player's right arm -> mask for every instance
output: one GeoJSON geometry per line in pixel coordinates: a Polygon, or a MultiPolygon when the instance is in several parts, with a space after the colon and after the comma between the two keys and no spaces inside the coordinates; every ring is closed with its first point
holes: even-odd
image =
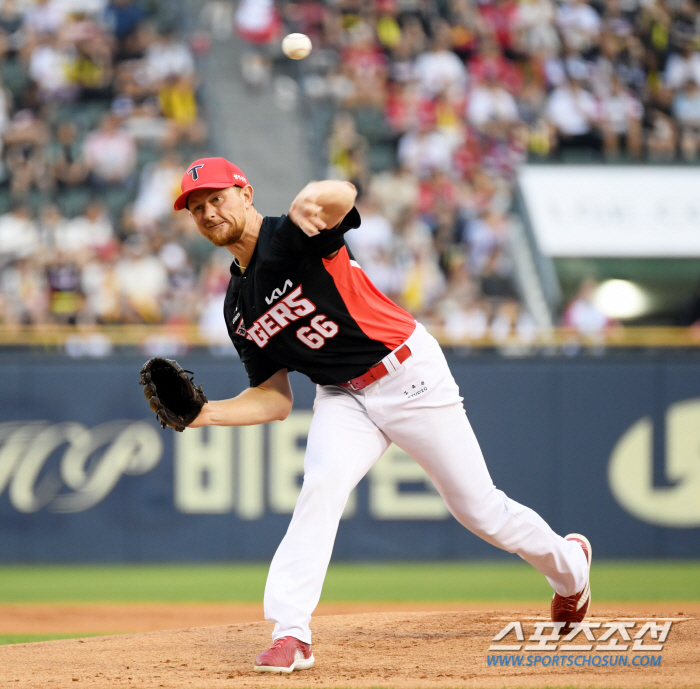
{"type": "Polygon", "coordinates": [[[234,398],[207,402],[203,407],[198,417],[190,424],[188,428],[196,428],[209,425],[216,426],[243,426],[254,425],[287,418],[292,408],[293,402],[293,397],[286,369],[281,369],[260,385],[249,388],[234,398]]]}
{"type": "Polygon", "coordinates": [[[332,259],[345,244],[344,237],[345,233],[360,226],[361,218],[353,204],[357,193],[355,187],[347,181],[327,180],[320,182],[312,182],[297,196],[287,216],[283,216],[274,229],[271,245],[271,252],[281,261],[312,257],[332,259]]]}
{"type": "Polygon", "coordinates": [[[289,217],[307,236],[314,236],[323,230],[335,228],[352,209],[358,192],[352,183],[338,180],[324,180],[310,183],[300,191],[290,207],[289,217]]]}

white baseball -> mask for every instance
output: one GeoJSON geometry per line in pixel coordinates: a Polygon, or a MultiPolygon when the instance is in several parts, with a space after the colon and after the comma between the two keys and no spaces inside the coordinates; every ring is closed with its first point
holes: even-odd
{"type": "Polygon", "coordinates": [[[282,49],[285,55],[290,58],[295,60],[299,60],[308,56],[312,49],[312,45],[311,41],[307,35],[300,33],[293,33],[286,35],[282,42],[282,49]]]}

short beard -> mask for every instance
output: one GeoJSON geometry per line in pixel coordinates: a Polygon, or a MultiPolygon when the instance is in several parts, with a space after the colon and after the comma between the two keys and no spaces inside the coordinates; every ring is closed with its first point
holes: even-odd
{"type": "Polygon", "coordinates": [[[242,233],[241,231],[231,227],[231,226],[227,224],[224,228],[212,234],[208,233],[205,235],[208,240],[217,247],[225,247],[234,243],[241,237],[242,233]]]}

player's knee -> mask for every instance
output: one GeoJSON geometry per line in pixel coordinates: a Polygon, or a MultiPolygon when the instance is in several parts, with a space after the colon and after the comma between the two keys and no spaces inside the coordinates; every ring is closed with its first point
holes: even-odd
{"type": "Polygon", "coordinates": [[[304,474],[303,492],[307,493],[325,495],[335,494],[337,487],[337,481],[338,477],[333,475],[330,471],[316,471],[304,474]]]}
{"type": "Polygon", "coordinates": [[[325,499],[337,500],[342,496],[343,492],[339,484],[338,476],[332,472],[321,470],[304,474],[302,491],[310,497],[315,497],[325,499]]]}

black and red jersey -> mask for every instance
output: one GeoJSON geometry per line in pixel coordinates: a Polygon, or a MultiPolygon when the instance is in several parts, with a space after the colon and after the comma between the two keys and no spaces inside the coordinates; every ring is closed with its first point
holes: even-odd
{"type": "Polygon", "coordinates": [[[360,214],[354,208],[337,227],[309,238],[286,216],[264,218],[255,250],[243,275],[235,262],[231,266],[231,277],[225,300],[224,313],[229,334],[248,373],[251,387],[259,385],[283,368],[299,371],[318,384],[333,384],[345,382],[364,373],[405,341],[415,329],[415,319],[377,290],[353,258],[344,240],[344,233],[360,225],[360,214]],[[325,258],[337,250],[333,258],[325,258]]]}

